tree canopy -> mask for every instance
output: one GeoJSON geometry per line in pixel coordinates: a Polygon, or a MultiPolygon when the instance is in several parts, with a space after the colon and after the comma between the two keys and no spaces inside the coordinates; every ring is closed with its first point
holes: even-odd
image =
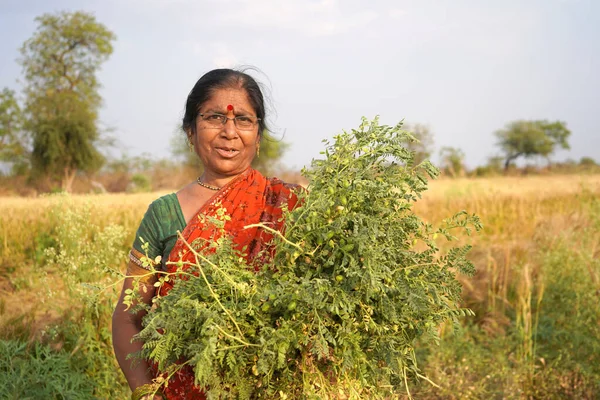
{"type": "Polygon", "coordinates": [[[565,123],[560,121],[550,122],[546,120],[536,120],[532,121],[518,120],[507,124],[505,128],[496,132],[495,135],[499,140],[498,144],[504,153],[504,166],[505,170],[509,168],[510,163],[520,157],[527,158],[537,156],[548,157],[558,148],[569,149],[568,139],[571,133],[567,128],[565,123]]]}
{"type": "Polygon", "coordinates": [[[26,128],[32,135],[32,168],[37,174],[60,179],[64,190],[69,191],[77,170],[90,171],[98,169],[104,160],[96,146],[100,135],[98,127],[98,110],[102,100],[98,92],[100,86],[96,74],[102,63],[107,60],[113,50],[112,43],[116,36],[95,19],[93,15],[83,12],[61,12],[54,14],[45,14],[35,19],[39,26],[34,35],[22,45],[20,61],[25,79],[25,98],[26,128]]]}
{"type": "Polygon", "coordinates": [[[463,176],[465,172],[465,168],[464,164],[465,154],[461,149],[453,147],[444,147],[440,150],[441,166],[443,171],[448,175],[452,177],[456,177],[463,176]]]}
{"type": "Polygon", "coordinates": [[[26,165],[28,161],[27,148],[27,137],[23,131],[23,114],[14,92],[8,88],[4,88],[0,93],[0,161],[11,163],[13,169],[20,169],[26,165]]]}

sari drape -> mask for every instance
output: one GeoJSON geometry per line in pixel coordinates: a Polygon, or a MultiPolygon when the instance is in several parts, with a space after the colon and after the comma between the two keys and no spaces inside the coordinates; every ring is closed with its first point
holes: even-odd
{"type": "MultiPolygon", "coordinates": [[[[259,269],[262,263],[267,262],[268,252],[263,251],[273,237],[271,233],[256,227],[244,229],[248,225],[262,223],[280,232],[283,227],[283,208],[293,209],[298,201],[297,191],[298,185],[287,184],[276,178],[266,178],[256,171],[250,168],[230,182],[201,207],[185,228],[171,251],[168,262],[193,262],[195,258],[185,242],[192,243],[198,239],[211,240],[218,236],[218,229],[212,224],[205,224],[202,217],[215,217],[218,210],[223,209],[230,218],[225,224],[225,232],[230,235],[236,249],[242,253],[249,265],[253,265],[255,269],[259,269]]],[[[194,374],[191,367],[185,366],[170,379],[163,392],[168,400],[188,399],[192,400],[206,398],[201,388],[194,386],[194,374]]],[[[165,297],[176,282],[176,278],[173,282],[166,282],[158,289],[158,295],[165,297]]],[[[167,272],[177,272],[177,265],[166,263],[167,272]]]]}

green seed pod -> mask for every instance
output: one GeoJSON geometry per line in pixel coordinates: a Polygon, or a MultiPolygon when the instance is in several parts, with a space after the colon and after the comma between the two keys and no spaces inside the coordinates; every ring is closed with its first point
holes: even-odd
{"type": "Polygon", "coordinates": [[[291,301],[288,305],[287,309],[289,310],[287,311],[293,311],[295,310],[297,305],[296,301],[291,301]]]}
{"type": "Polygon", "coordinates": [[[347,252],[353,250],[354,246],[353,242],[352,244],[351,242],[350,244],[348,244],[342,247],[342,250],[347,252]]]}

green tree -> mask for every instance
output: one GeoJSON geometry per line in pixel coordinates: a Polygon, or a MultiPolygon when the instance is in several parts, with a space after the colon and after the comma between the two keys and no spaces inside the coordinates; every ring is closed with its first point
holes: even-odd
{"type": "Polygon", "coordinates": [[[546,120],[528,121],[520,120],[509,123],[504,129],[494,132],[499,140],[498,144],[504,153],[504,169],[507,170],[511,162],[522,156],[526,158],[538,156],[547,158],[559,147],[565,149],[569,149],[568,139],[571,133],[567,128],[565,123],[560,121],[550,122],[546,120]]]}
{"type": "Polygon", "coordinates": [[[96,171],[102,164],[104,159],[97,148],[100,137],[98,125],[98,110],[102,101],[98,91],[100,86],[95,73],[113,51],[112,44],[116,37],[92,15],[84,12],[61,12],[54,14],[45,14],[35,19],[38,24],[37,32],[22,45],[20,62],[23,68],[25,82],[26,128],[32,135],[32,166],[35,174],[60,179],[63,190],[70,191],[76,171],[96,171]]]}
{"type": "Polygon", "coordinates": [[[14,172],[22,171],[27,167],[29,159],[27,137],[24,133],[23,128],[23,112],[15,96],[15,92],[5,87],[0,93],[0,161],[10,163],[14,172]]]}
{"type": "Polygon", "coordinates": [[[190,148],[188,139],[187,139],[186,135],[182,132],[180,127],[177,127],[173,132],[171,139],[170,144],[171,153],[177,161],[188,167],[195,168],[200,172],[202,165],[200,160],[196,153],[190,148]]]}
{"type": "Polygon", "coordinates": [[[266,130],[262,135],[260,146],[259,156],[254,159],[252,166],[266,175],[271,175],[276,172],[279,161],[290,145],[282,140],[273,138],[266,130]]]}
{"type": "Polygon", "coordinates": [[[465,171],[464,162],[465,156],[464,152],[460,149],[452,147],[443,147],[440,151],[441,162],[441,166],[445,173],[450,176],[454,177],[463,176],[465,171]]]}
{"type": "Polygon", "coordinates": [[[584,156],[580,159],[579,164],[580,166],[589,167],[594,167],[598,165],[594,159],[593,158],[584,156]]]}
{"type": "Polygon", "coordinates": [[[426,160],[429,160],[433,152],[433,135],[428,126],[421,124],[404,124],[403,129],[411,133],[411,135],[417,140],[405,143],[407,148],[414,153],[414,165],[417,165],[426,160]]]}

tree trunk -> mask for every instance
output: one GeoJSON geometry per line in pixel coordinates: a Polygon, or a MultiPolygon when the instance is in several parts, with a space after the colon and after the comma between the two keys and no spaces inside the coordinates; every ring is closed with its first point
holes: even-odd
{"type": "Polygon", "coordinates": [[[505,162],[504,167],[504,172],[507,172],[511,162],[512,161],[519,157],[523,153],[517,153],[517,154],[510,156],[512,155],[508,155],[505,162]]]}
{"type": "Polygon", "coordinates": [[[65,166],[64,171],[64,175],[62,181],[62,188],[64,192],[71,193],[72,191],[72,185],[76,174],[76,170],[65,166]]]}

